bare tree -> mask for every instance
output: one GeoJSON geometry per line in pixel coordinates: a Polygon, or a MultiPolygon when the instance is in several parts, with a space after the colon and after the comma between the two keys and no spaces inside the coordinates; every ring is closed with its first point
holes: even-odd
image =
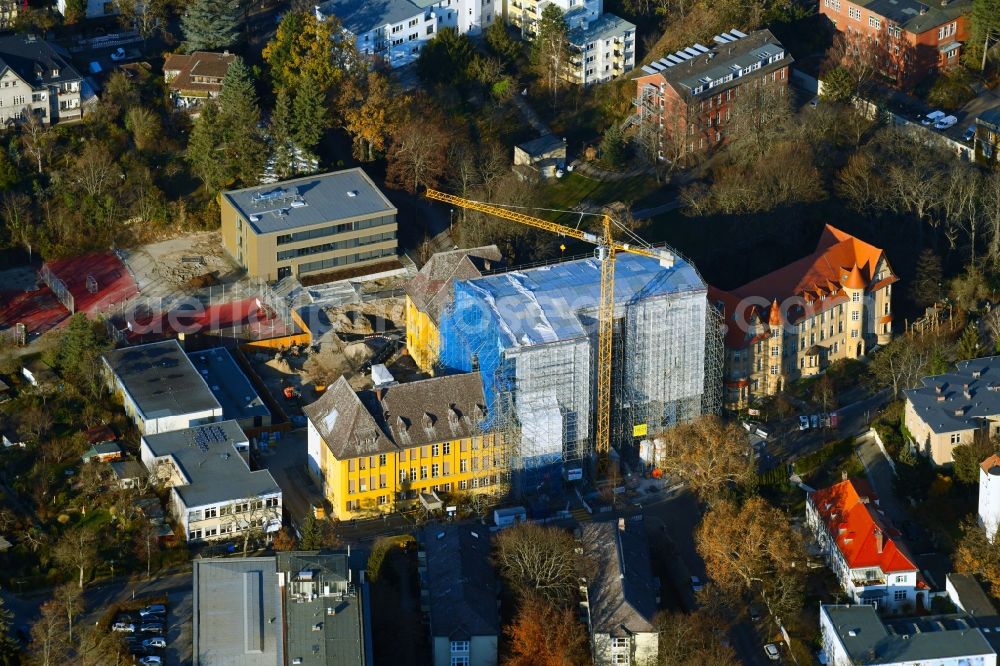
{"type": "Polygon", "coordinates": [[[160,549],[158,528],[148,520],[144,520],[140,525],[135,537],[133,544],[133,549],[136,555],[137,555],[145,560],[147,567],[146,578],[151,577],[151,562],[153,557],[159,553],[160,549]]]}
{"type": "Polygon", "coordinates": [[[51,600],[42,604],[40,609],[41,613],[39,618],[31,628],[31,641],[29,650],[37,666],[54,666],[67,663],[70,652],[69,645],[66,639],[66,618],[65,611],[58,602],[51,600]]]}
{"type": "Polygon", "coordinates": [[[99,544],[95,533],[89,527],[79,526],[69,529],[57,543],[53,552],[56,561],[68,568],[76,569],[79,574],[79,588],[83,588],[86,571],[90,569],[96,564],[99,544]]]}
{"type": "Polygon", "coordinates": [[[52,136],[49,128],[37,114],[33,112],[30,108],[26,108],[24,113],[25,117],[24,121],[21,125],[21,142],[27,152],[35,160],[38,174],[43,173],[44,162],[50,154],[52,146],[52,136]]]}
{"type": "Polygon", "coordinates": [[[495,557],[502,575],[514,589],[523,595],[538,594],[554,602],[563,601],[571,596],[577,585],[577,578],[580,565],[579,556],[575,553],[576,543],[570,534],[556,527],[546,527],[526,522],[502,531],[497,537],[495,557]]]}
{"type": "Polygon", "coordinates": [[[280,523],[281,517],[280,508],[276,505],[269,505],[271,500],[255,496],[233,506],[224,523],[229,526],[231,532],[241,536],[243,557],[247,555],[251,538],[262,538],[266,533],[267,528],[276,521],[280,523]]]}
{"type": "Polygon", "coordinates": [[[658,462],[669,477],[684,480],[702,501],[713,502],[730,487],[748,484],[755,472],[754,460],[749,454],[749,442],[745,432],[737,425],[714,416],[705,416],[697,420],[678,425],[662,434],[666,448],[671,453],[658,462]]]}
{"type": "Polygon", "coordinates": [[[0,203],[0,215],[3,219],[7,231],[12,240],[24,248],[28,253],[30,261],[32,253],[32,243],[36,234],[35,229],[31,198],[26,194],[15,192],[5,192],[0,203]]]}
{"type": "Polygon", "coordinates": [[[73,628],[76,617],[82,613],[84,609],[84,603],[81,589],[69,583],[65,583],[54,590],[54,600],[65,610],[68,639],[71,643],[73,640],[73,628]]]}
{"type": "Polygon", "coordinates": [[[438,123],[425,117],[416,117],[403,124],[393,137],[388,154],[387,182],[404,188],[411,193],[417,192],[420,187],[435,187],[445,172],[447,165],[447,149],[450,139],[438,123]]]}

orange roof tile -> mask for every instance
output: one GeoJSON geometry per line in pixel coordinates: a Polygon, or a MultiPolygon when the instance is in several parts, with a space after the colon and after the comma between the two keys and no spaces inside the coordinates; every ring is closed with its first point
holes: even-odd
{"type": "Polygon", "coordinates": [[[861,274],[857,264],[854,264],[846,276],[842,283],[845,288],[856,289],[865,289],[866,283],[861,274]]]}
{"type": "Polygon", "coordinates": [[[714,302],[723,302],[727,328],[726,345],[731,348],[740,348],[746,345],[745,325],[750,320],[749,313],[755,308],[775,300],[780,302],[792,297],[801,297],[806,304],[806,309],[792,307],[785,309],[785,318],[792,322],[806,314],[812,315],[843,301],[845,294],[842,287],[845,283],[860,284],[860,288],[880,288],[895,280],[895,275],[873,284],[877,267],[885,258],[882,250],[830,225],[826,225],[815,251],[811,254],[750,282],[727,292],[709,287],[709,294],[714,302]]]}
{"type": "Polygon", "coordinates": [[[875,504],[876,497],[866,482],[854,480],[845,480],[830,487],[812,492],[810,499],[850,568],[878,567],[886,574],[918,570],[913,559],[899,540],[900,532],[889,524],[875,504]],[[882,550],[878,551],[878,532],[882,534],[882,550]]]}
{"type": "Polygon", "coordinates": [[[983,461],[980,466],[983,471],[989,474],[991,469],[998,467],[1000,467],[1000,455],[994,453],[983,461]]]}
{"type": "Polygon", "coordinates": [[[769,315],[769,325],[773,327],[780,327],[782,324],[782,317],[780,307],[776,298],[774,299],[771,305],[769,315]]]}

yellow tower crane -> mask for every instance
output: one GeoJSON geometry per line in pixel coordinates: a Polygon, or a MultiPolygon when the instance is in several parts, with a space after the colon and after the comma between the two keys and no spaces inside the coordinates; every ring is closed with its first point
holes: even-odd
{"type": "Polygon", "coordinates": [[[674,255],[666,250],[629,244],[616,241],[613,236],[612,227],[615,221],[608,213],[602,214],[601,235],[584,231],[520,213],[500,206],[475,201],[429,189],[424,193],[427,198],[447,203],[451,205],[477,211],[553,233],[557,235],[591,243],[597,246],[596,255],[601,264],[601,287],[598,317],[597,391],[595,434],[594,445],[599,459],[606,458],[610,445],[613,329],[614,311],[615,254],[621,251],[658,260],[663,267],[673,267],[674,255]]]}

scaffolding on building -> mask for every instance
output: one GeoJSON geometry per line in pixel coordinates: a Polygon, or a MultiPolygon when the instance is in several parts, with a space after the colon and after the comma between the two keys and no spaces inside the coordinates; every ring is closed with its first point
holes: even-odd
{"type": "MultiPolygon", "coordinates": [[[[441,317],[440,367],[452,371],[478,371],[482,374],[489,415],[481,428],[504,439],[509,486],[519,495],[540,491],[561,477],[580,478],[592,458],[596,381],[597,302],[600,267],[590,256],[529,269],[520,268],[454,284],[455,297],[441,317]],[[516,308],[506,319],[497,312],[516,308]]],[[[721,316],[708,302],[705,283],[687,260],[678,262],[679,269],[661,269],[654,261],[641,257],[618,255],[617,264],[621,297],[616,308],[612,419],[612,443],[619,451],[680,422],[718,411],[721,403],[722,350],[721,316]]]]}

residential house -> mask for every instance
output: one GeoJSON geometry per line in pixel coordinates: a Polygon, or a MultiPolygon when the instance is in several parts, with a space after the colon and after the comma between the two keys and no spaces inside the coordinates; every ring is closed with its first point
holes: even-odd
{"type": "Polygon", "coordinates": [[[970,36],[970,16],[972,0],[946,0],[942,2],[924,2],[916,0],[818,0],[820,13],[827,17],[844,42],[845,60],[861,61],[874,68],[887,80],[900,87],[911,87],[930,74],[945,70],[958,64],[963,44],[970,36]]]}
{"type": "Polygon", "coordinates": [[[355,168],[342,171],[313,175],[277,183],[223,192],[219,197],[223,243],[226,250],[251,277],[273,281],[287,277],[351,269],[356,271],[396,261],[397,243],[396,209],[362,169],[355,168]]]}
{"type": "Polygon", "coordinates": [[[820,626],[825,664],[832,666],[917,666],[922,665],[945,666],[997,666],[997,654],[987,637],[967,616],[926,616],[902,619],[882,620],[873,607],[866,605],[835,605],[823,604],[820,608],[820,626]]]}
{"type": "Polygon", "coordinates": [[[722,313],[725,323],[724,404],[731,409],[744,408],[754,397],[778,393],[789,381],[822,373],[835,360],[861,358],[877,345],[887,344],[892,336],[892,284],[898,280],[882,250],[827,224],[812,254],[730,291],[709,288],[709,298],[722,313]]]}
{"type": "Polygon", "coordinates": [[[399,384],[377,386],[374,390],[355,392],[342,376],[317,401],[303,409],[308,419],[308,468],[339,520],[380,512],[390,512],[419,502],[437,501],[437,493],[449,494],[458,492],[497,493],[503,467],[503,448],[497,435],[482,432],[479,426],[487,417],[480,373],[465,373],[399,384]]]}
{"type": "MultiPolygon", "coordinates": [[[[85,4],[84,11],[82,18],[91,19],[117,16],[120,12],[117,3],[113,0],[84,0],[85,4]]],[[[56,7],[59,13],[66,17],[67,4],[67,0],[56,0],[56,7]]]]}
{"type": "Polygon", "coordinates": [[[309,551],[305,552],[282,552],[270,557],[199,559],[193,561],[193,666],[215,666],[219,664],[246,666],[372,666],[370,605],[361,563],[348,552],[309,551]]]}
{"type": "Polygon", "coordinates": [[[995,166],[1000,158],[1000,113],[1000,109],[990,109],[981,113],[975,120],[974,152],[976,161],[982,164],[995,166]]]}
{"type": "Polygon", "coordinates": [[[220,53],[196,51],[190,54],[171,53],[167,55],[163,66],[164,78],[177,107],[184,108],[198,107],[205,100],[217,97],[221,93],[223,80],[236,56],[228,52],[220,53]]]}
{"type": "Polygon", "coordinates": [[[976,437],[991,437],[1000,435],[1000,355],[959,362],[953,372],[923,378],[922,386],[904,391],[904,424],[918,450],[938,466],[952,464],[953,450],[956,446],[972,443],[976,437]]]}
{"type": "Polygon", "coordinates": [[[103,367],[106,381],[110,389],[122,402],[126,413],[135,423],[141,434],[155,434],[217,421],[222,418],[222,408],[200,372],[195,367],[175,339],[114,350],[103,355],[103,367]]]}
{"type": "Polygon", "coordinates": [[[494,245],[435,253],[405,286],[405,306],[407,350],[419,368],[425,372],[433,375],[440,347],[439,323],[442,312],[453,303],[453,284],[456,279],[469,279],[483,276],[484,272],[501,266],[502,257],[498,248],[494,245]]]}
{"type": "Polygon", "coordinates": [[[7,126],[23,122],[30,113],[46,124],[82,118],[81,95],[84,79],[71,63],[68,55],[60,48],[32,35],[17,33],[0,36],[0,123],[7,126]]]}
{"type": "Polygon", "coordinates": [[[271,414],[251,382],[228,350],[222,346],[189,353],[188,358],[204,379],[222,409],[221,420],[235,420],[243,430],[259,429],[271,424],[271,414]]]}
{"type": "Polygon", "coordinates": [[[86,464],[93,462],[104,463],[119,460],[123,457],[123,452],[119,444],[115,441],[102,441],[94,443],[81,457],[81,461],[86,464]]]}
{"type": "Polygon", "coordinates": [[[882,610],[904,610],[928,607],[927,588],[913,557],[901,540],[901,535],[878,506],[878,499],[865,481],[845,480],[832,486],[808,494],[806,506],[807,523],[833,572],[852,603],[872,604],[882,610]]]}
{"type": "Polygon", "coordinates": [[[282,491],[268,470],[253,470],[249,463],[249,441],[236,422],[232,420],[143,436],[140,442],[140,458],[152,476],[170,487],[172,516],[189,541],[237,538],[252,530],[268,535],[280,529],[282,520],[282,491]]]}
{"type": "Polygon", "coordinates": [[[430,525],[422,531],[421,548],[418,558],[421,586],[421,607],[428,617],[428,631],[431,641],[433,666],[494,666],[498,663],[497,646],[501,629],[499,613],[499,585],[491,563],[491,540],[489,528],[479,525],[430,525]]]}
{"type": "Polygon", "coordinates": [[[581,540],[585,556],[592,562],[595,574],[580,588],[585,594],[582,602],[586,615],[595,666],[611,666],[619,664],[651,664],[656,661],[659,647],[659,633],[653,617],[657,614],[659,581],[653,576],[650,564],[650,551],[641,517],[630,519],[621,518],[616,522],[591,522],[583,524],[581,540]]]}
{"type": "Polygon", "coordinates": [[[631,119],[645,140],[656,141],[660,157],[671,160],[724,145],[728,140],[732,112],[741,96],[754,95],[752,105],[766,105],[786,94],[793,57],[768,29],[747,34],[737,30],[715,36],[711,47],[698,43],[643,65],[636,79],[635,112],[631,119]]]}
{"type": "Polygon", "coordinates": [[[980,525],[984,530],[988,540],[992,543],[1000,526],[1000,457],[995,453],[983,461],[980,466],[978,497],[978,520],[980,525]]]}

